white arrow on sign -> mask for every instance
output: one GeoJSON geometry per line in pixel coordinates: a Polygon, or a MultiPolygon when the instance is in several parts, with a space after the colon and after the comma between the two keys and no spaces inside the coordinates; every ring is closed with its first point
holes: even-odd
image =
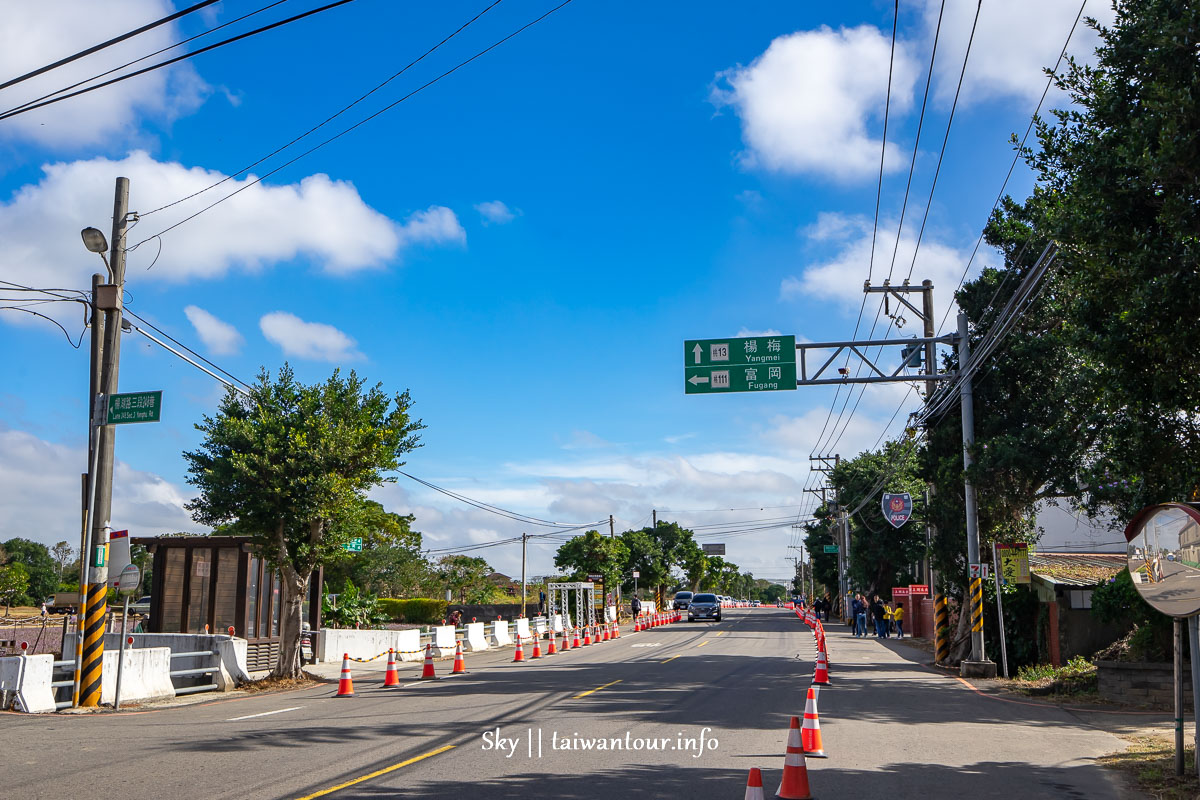
{"type": "Polygon", "coordinates": [[[693,351],[695,360],[695,362],[697,365],[701,363],[701,359],[702,349],[700,345],[696,344],[693,351]]]}
{"type": "Polygon", "coordinates": [[[709,383],[709,377],[693,376],[687,380],[688,382],[694,385],[703,384],[709,383]]]}

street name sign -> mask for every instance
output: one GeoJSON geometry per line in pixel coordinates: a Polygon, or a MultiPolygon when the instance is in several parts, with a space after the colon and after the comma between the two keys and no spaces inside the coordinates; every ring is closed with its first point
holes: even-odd
{"type": "Polygon", "coordinates": [[[706,543],[701,545],[704,555],[711,555],[722,556],[726,555],[726,545],[723,543],[706,543]]]}
{"type": "Polygon", "coordinates": [[[827,545],[829,544],[823,546],[824,550],[824,553],[828,554],[833,553],[838,553],[839,550],[838,545],[827,545]]]}
{"type": "Polygon", "coordinates": [[[117,424],[151,422],[160,422],[162,391],[157,391],[119,394],[113,394],[108,397],[106,420],[107,424],[117,424]]]}
{"type": "Polygon", "coordinates": [[[362,552],[363,548],[363,542],[361,537],[355,537],[350,541],[343,544],[343,550],[350,552],[362,552]]]}
{"type": "Polygon", "coordinates": [[[684,344],[685,394],[796,390],[796,358],[795,337],[780,335],[701,340],[686,340],[684,344]]]}

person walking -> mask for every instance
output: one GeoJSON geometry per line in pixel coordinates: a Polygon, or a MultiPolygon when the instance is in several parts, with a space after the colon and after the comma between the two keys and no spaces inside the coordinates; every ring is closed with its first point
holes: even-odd
{"type": "Polygon", "coordinates": [[[858,604],[858,610],[855,618],[858,635],[865,638],[867,634],[867,622],[869,611],[868,604],[865,597],[861,593],[856,595],[856,599],[858,604]]]}
{"type": "Polygon", "coordinates": [[[897,632],[897,638],[902,639],[904,634],[903,629],[904,607],[902,603],[897,602],[893,614],[893,619],[895,623],[897,632]]]}
{"type": "Polygon", "coordinates": [[[875,634],[877,638],[884,638],[884,629],[883,625],[884,611],[883,605],[878,595],[874,595],[872,600],[871,607],[872,616],[875,628],[875,634]]]}
{"type": "Polygon", "coordinates": [[[890,599],[884,602],[884,625],[885,639],[892,633],[893,628],[894,610],[890,599]]]}

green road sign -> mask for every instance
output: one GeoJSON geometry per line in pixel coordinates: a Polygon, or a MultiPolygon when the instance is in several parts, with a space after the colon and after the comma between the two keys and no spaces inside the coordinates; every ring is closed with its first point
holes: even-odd
{"type": "Polygon", "coordinates": [[[349,542],[343,544],[343,550],[350,552],[362,552],[363,548],[362,537],[356,537],[349,542]]]}
{"type": "Polygon", "coordinates": [[[796,363],[795,337],[790,335],[768,336],[701,340],[686,340],[684,344],[684,365],[689,368],[708,366],[773,364],[796,363]]]}
{"type": "Polygon", "coordinates": [[[720,367],[714,366],[685,368],[685,394],[795,390],[797,387],[795,362],[766,365],[748,364],[720,367]]]}
{"type": "Polygon", "coordinates": [[[115,424],[153,422],[160,422],[162,391],[157,391],[119,394],[113,394],[108,397],[107,408],[107,424],[115,424]]]}
{"type": "Polygon", "coordinates": [[[824,553],[828,554],[833,553],[838,553],[839,549],[837,545],[824,545],[824,553]]]}

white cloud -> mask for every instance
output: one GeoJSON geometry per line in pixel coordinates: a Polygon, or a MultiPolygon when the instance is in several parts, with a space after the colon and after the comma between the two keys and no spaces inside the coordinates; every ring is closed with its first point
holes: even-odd
{"type": "MultiPolygon", "coordinates": [[[[747,67],[740,66],[720,73],[711,98],[718,106],[733,106],[740,117],[747,151],[743,156],[748,164],[776,171],[827,175],[846,182],[878,173],[881,143],[868,132],[868,122],[881,118],[886,92],[891,39],[872,26],[863,25],[853,29],[801,31],[775,39],[764,53],[747,67]]],[[[910,105],[918,68],[903,43],[897,43],[892,88],[893,112],[901,112],[910,105]]],[[[898,155],[888,157],[888,164],[900,162],[898,155]]]]}
{"type": "Polygon", "coordinates": [[[568,440],[560,446],[565,450],[601,449],[613,447],[614,444],[591,432],[585,430],[577,429],[572,431],[568,440]]]}
{"type": "Polygon", "coordinates": [[[774,329],[756,330],[743,327],[734,335],[739,338],[752,337],[775,336],[781,335],[781,331],[774,329]]]}
{"type": "MultiPolygon", "coordinates": [[[[0,540],[18,536],[49,544],[62,540],[78,542],[80,521],[80,476],[88,457],[84,448],[51,443],[23,431],[0,429],[0,482],[5,488],[5,502],[0,505],[0,540]]],[[[204,532],[208,529],[194,522],[182,505],[191,497],[184,488],[172,484],[155,474],[139,470],[118,459],[114,481],[112,520],[115,529],[128,528],[133,536],[154,535],[177,531],[204,532]]]]}
{"type": "Polygon", "coordinates": [[[241,335],[234,326],[221,320],[205,310],[193,305],[185,307],[184,312],[202,340],[211,353],[215,355],[228,355],[237,353],[244,340],[241,335]]]}
{"type": "MultiPolygon", "coordinates": [[[[236,268],[254,271],[271,264],[302,257],[312,259],[327,272],[340,275],[386,265],[411,245],[463,242],[465,235],[452,210],[437,205],[414,214],[401,226],[365,204],[352,184],[319,174],[283,186],[255,185],[162,237],[162,251],[151,270],[146,271],[158,252],[156,239],[129,253],[129,269],[136,272],[138,282],[215,279],[236,268]]],[[[190,201],[151,215],[145,213],[202,189],[226,177],[219,172],[157,161],[140,151],[116,161],[103,158],[43,165],[43,180],[20,188],[7,203],[0,202],[0,272],[6,279],[37,286],[88,287],[90,273],[103,269],[99,259],[84,252],[78,232],[89,225],[108,231],[115,176],[131,179],[130,207],[144,215],[128,236],[131,246],[191,214],[221,196],[248,184],[234,179],[190,201]]]]}
{"type": "MultiPolygon", "coordinates": [[[[857,311],[862,304],[864,278],[867,265],[871,263],[872,227],[870,221],[860,217],[841,217],[835,214],[822,214],[811,230],[813,240],[837,244],[840,250],[833,258],[806,268],[799,277],[789,276],[780,283],[781,299],[810,299],[835,301],[848,311],[857,311]]],[[[927,232],[921,243],[912,275],[912,282],[918,284],[927,278],[934,283],[935,320],[938,324],[953,305],[953,296],[969,255],[933,239],[927,232]]],[[[874,250],[873,284],[879,285],[890,272],[893,284],[900,284],[912,266],[916,242],[915,236],[906,231],[896,247],[895,221],[881,220],[874,250]],[[893,250],[896,254],[893,268],[893,250]]],[[[899,331],[902,336],[920,332],[919,322],[911,314],[899,309],[893,299],[890,309],[906,319],[906,326],[899,331]]],[[[878,302],[868,301],[868,308],[872,310],[878,302]]]]}
{"type": "MultiPolygon", "coordinates": [[[[155,71],[6,120],[0,128],[0,138],[29,140],[52,147],[76,147],[90,145],[134,134],[138,117],[147,116],[169,121],[198,107],[210,90],[188,63],[155,71]]],[[[15,2],[4,5],[4,24],[0,26],[0,75],[16,77],[171,13],[174,9],[168,0],[56,0],[51,7],[36,3],[15,2]]],[[[0,110],[14,108],[165,47],[179,39],[178,27],[168,24],[4,90],[0,110]]]]}
{"type": "Polygon", "coordinates": [[[445,206],[430,206],[427,210],[416,212],[409,216],[399,230],[401,244],[405,246],[421,244],[466,243],[466,234],[453,211],[445,206]]]}
{"type": "Polygon", "coordinates": [[[475,205],[475,208],[483,218],[485,223],[504,224],[512,221],[516,215],[504,202],[498,200],[485,202],[475,205]]]}
{"type": "Polygon", "coordinates": [[[336,363],[364,358],[362,354],[355,349],[356,341],[333,326],[322,323],[307,322],[290,313],[279,311],[265,314],[260,320],[260,328],[265,338],[279,346],[286,355],[302,358],[336,363]]]}
{"type": "MultiPolygon", "coordinates": [[[[1046,2],[1042,0],[1008,0],[1002,3],[984,3],[980,12],[963,84],[960,106],[1002,97],[1014,97],[1028,103],[1031,113],[1046,85],[1045,68],[1053,68],[1079,9],[1079,2],[1046,2]]],[[[947,105],[955,93],[976,9],[968,3],[945,3],[935,67],[935,99],[947,105]]],[[[1091,63],[1092,51],[1099,42],[1098,36],[1081,19],[1073,35],[1069,52],[1091,63]]],[[[920,47],[927,52],[936,27],[942,0],[926,0],[923,16],[925,42],[920,47]]],[[[1082,16],[1093,16],[1105,24],[1111,24],[1114,14],[1110,0],[1088,0],[1082,16]]]]}

